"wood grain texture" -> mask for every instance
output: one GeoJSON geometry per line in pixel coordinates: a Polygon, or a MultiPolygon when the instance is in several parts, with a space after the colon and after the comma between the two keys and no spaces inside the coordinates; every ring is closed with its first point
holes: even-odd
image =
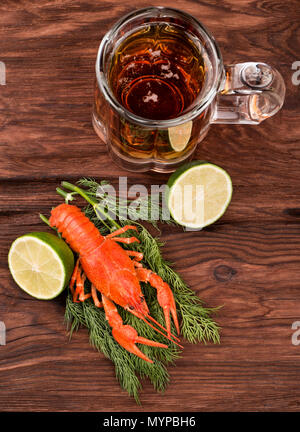
{"type": "MultiPolygon", "coordinates": [[[[147,6],[149,2],[133,0],[128,4],[119,0],[108,1],[82,0],[2,0],[0,7],[0,58],[7,66],[7,85],[0,88],[0,318],[7,326],[7,346],[0,346],[0,410],[43,411],[107,410],[190,411],[300,410],[300,346],[291,345],[292,322],[300,320],[300,144],[299,87],[292,85],[292,63],[300,58],[299,1],[268,0],[176,1],[176,7],[187,11],[202,21],[218,40],[226,63],[249,60],[265,61],[276,66],[284,77],[287,88],[286,102],[281,112],[258,127],[214,125],[197,151],[196,157],[212,161],[228,170],[233,179],[234,193],[231,207],[220,221],[202,232],[184,233],[174,228],[163,228],[162,239],[166,242],[165,257],[176,263],[176,269],[209,306],[225,305],[217,317],[223,331],[220,346],[185,344],[184,355],[171,370],[171,382],[165,395],[156,394],[148,382],[144,383],[141,408],[118,387],[111,363],[89,346],[86,329],[79,331],[69,343],[63,322],[64,297],[46,303],[32,299],[16,287],[7,270],[7,255],[10,244],[19,235],[29,231],[45,229],[38,217],[39,212],[47,213],[61,200],[55,194],[55,188],[62,179],[75,181],[82,176],[111,179],[117,185],[118,175],[128,175],[130,183],[164,183],[168,177],[161,175],[128,173],[113,165],[102,142],[96,137],[91,124],[92,91],[95,59],[100,39],[118,18],[132,9],[147,6]]],[[[174,2],[167,0],[162,3],[173,7],[174,2]]]]}

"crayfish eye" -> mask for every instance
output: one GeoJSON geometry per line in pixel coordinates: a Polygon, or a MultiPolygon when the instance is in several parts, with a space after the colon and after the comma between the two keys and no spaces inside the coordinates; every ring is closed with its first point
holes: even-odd
{"type": "Polygon", "coordinates": [[[141,296],[140,298],[142,303],[143,301],[144,303],[145,298],[144,300],[144,296],[141,296]]]}
{"type": "Polygon", "coordinates": [[[132,310],[134,310],[134,306],[130,305],[129,304],[129,309],[132,310]]]}

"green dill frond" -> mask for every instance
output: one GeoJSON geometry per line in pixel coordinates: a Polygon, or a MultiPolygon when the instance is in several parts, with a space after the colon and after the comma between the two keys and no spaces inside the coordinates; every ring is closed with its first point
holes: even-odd
{"type": "MultiPolygon", "coordinates": [[[[99,187],[103,187],[109,183],[105,181],[98,183],[94,179],[85,178],[76,183],[86,188],[85,193],[91,203],[84,210],[86,215],[100,231],[102,235],[106,235],[114,230],[117,226],[136,225],[139,230],[138,234],[134,233],[140,240],[140,244],[121,245],[126,249],[138,251],[143,253],[143,265],[159,275],[168,283],[173,292],[177,308],[178,316],[183,337],[192,343],[207,342],[220,343],[219,327],[212,317],[220,308],[207,308],[194,292],[163,257],[161,251],[163,244],[158,238],[154,238],[146,228],[137,220],[143,220],[149,214],[150,202],[141,200],[137,202],[142,204],[139,211],[134,213],[134,218],[130,219],[130,210],[127,214],[127,218],[121,218],[120,214],[129,201],[118,198],[114,203],[109,197],[98,201],[97,192],[99,187]],[[109,218],[103,222],[102,215],[109,211],[109,218]]],[[[156,391],[163,392],[168,384],[169,378],[167,366],[174,363],[181,353],[178,346],[170,341],[168,349],[163,349],[142,345],[138,347],[155,363],[149,363],[123,349],[114,339],[103,310],[96,307],[90,298],[83,303],[74,303],[69,291],[66,301],[65,319],[71,336],[81,325],[88,329],[91,345],[112,361],[115,367],[115,374],[122,388],[139,403],[140,379],[148,378],[156,391]]],[[[124,323],[131,325],[136,329],[139,335],[159,342],[166,343],[166,339],[145,323],[127,311],[117,306],[124,323]]],[[[141,283],[142,288],[151,316],[163,325],[165,324],[163,312],[157,301],[156,290],[147,283],[141,283]]],[[[79,193],[76,188],[69,184],[73,194],[79,193]]],[[[157,227],[157,221],[147,219],[153,226],[157,227]]],[[[172,322],[172,332],[176,335],[176,330],[172,322]]],[[[90,285],[86,280],[86,288],[89,289],[90,285]]],[[[162,212],[159,217],[163,223],[162,212]]],[[[123,235],[128,237],[128,232],[123,235]]]]}
{"type": "MultiPolygon", "coordinates": [[[[148,363],[125,350],[117,343],[113,337],[103,310],[98,308],[89,300],[82,303],[74,303],[71,294],[68,293],[66,304],[65,318],[71,333],[82,325],[88,329],[91,345],[114,363],[116,376],[122,388],[135,398],[136,402],[139,403],[139,392],[141,388],[141,383],[138,377],[143,378],[149,378],[155,389],[160,392],[164,391],[169,381],[169,375],[165,366],[179,356],[174,346],[167,350],[162,350],[158,348],[146,346],[139,347],[146,355],[155,360],[153,364],[148,363]]],[[[147,327],[145,323],[124,310],[120,311],[123,319],[126,323],[134,326],[139,333],[154,340],[165,340],[159,335],[152,329],[147,327]]]]}
{"type": "MultiPolygon", "coordinates": [[[[141,196],[133,200],[116,196],[110,196],[109,194],[105,194],[105,186],[110,185],[110,182],[104,180],[98,183],[93,179],[89,178],[83,178],[78,181],[77,184],[86,188],[87,189],[86,193],[98,200],[100,206],[107,211],[117,219],[121,221],[129,220],[133,223],[138,220],[142,221],[146,221],[158,229],[158,221],[171,225],[178,225],[175,221],[170,218],[166,218],[165,215],[166,210],[159,199],[159,195],[141,196]]],[[[92,207],[88,210],[89,214],[93,212],[93,208],[92,207]]]]}

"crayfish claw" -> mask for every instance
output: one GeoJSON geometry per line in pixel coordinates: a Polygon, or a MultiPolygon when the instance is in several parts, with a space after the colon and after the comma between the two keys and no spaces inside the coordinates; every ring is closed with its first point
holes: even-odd
{"type": "Polygon", "coordinates": [[[112,334],[115,340],[124,348],[128,351],[136,355],[147,362],[154,363],[134,344],[139,343],[150,346],[164,348],[168,348],[168,346],[164,344],[152,341],[148,339],[139,336],[136,330],[132,326],[123,324],[123,321],[116,307],[111,300],[107,298],[103,293],[102,296],[102,301],[104,308],[105,314],[109,324],[112,328],[112,334]]]}
{"type": "Polygon", "coordinates": [[[170,308],[171,313],[176,330],[178,335],[180,334],[180,331],[178,319],[176,310],[176,306],[174,305],[173,307],[173,304],[170,308]]]}
{"type": "Polygon", "coordinates": [[[136,343],[139,343],[150,346],[164,348],[168,348],[168,346],[164,344],[157,342],[149,340],[149,339],[138,336],[137,332],[132,326],[128,325],[121,325],[123,326],[113,328],[112,333],[117,342],[124,348],[128,351],[136,355],[142,359],[148,362],[153,363],[153,361],[146,356],[136,345],[136,343]]]}
{"type": "Polygon", "coordinates": [[[166,325],[166,330],[170,338],[171,334],[171,328],[170,311],[178,334],[179,335],[180,331],[179,326],[176,309],[176,305],[172,291],[169,285],[165,282],[164,282],[160,276],[148,269],[142,268],[138,268],[137,273],[140,281],[145,282],[149,282],[157,291],[157,298],[158,302],[163,309],[166,325]]]}

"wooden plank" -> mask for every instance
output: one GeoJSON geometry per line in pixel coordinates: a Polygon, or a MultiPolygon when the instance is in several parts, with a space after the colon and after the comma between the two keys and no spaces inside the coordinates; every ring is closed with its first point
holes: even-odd
{"type": "MultiPolygon", "coordinates": [[[[171,370],[171,382],[165,395],[156,394],[148,382],[144,383],[141,408],[118,387],[111,363],[89,346],[87,332],[82,328],[69,343],[63,320],[64,295],[51,302],[43,302],[32,299],[16,287],[7,270],[7,255],[10,244],[19,235],[29,231],[46,229],[37,216],[41,212],[46,214],[61,200],[54,192],[62,179],[75,181],[82,176],[109,178],[117,187],[119,175],[127,175],[129,184],[163,184],[167,175],[129,173],[113,165],[102,143],[92,129],[91,114],[95,59],[100,39],[117,18],[132,9],[149,5],[143,1],[134,1],[128,6],[119,0],[95,2],[91,0],[21,1],[3,0],[0,6],[0,60],[7,65],[7,86],[0,86],[0,277],[0,318],[7,326],[7,346],[0,346],[0,410],[48,411],[106,410],[191,411],[299,410],[300,392],[298,384],[300,369],[300,347],[291,345],[292,322],[300,320],[300,242],[299,219],[300,162],[298,96],[299,88],[292,84],[292,63],[299,58],[299,2],[278,0],[270,2],[228,0],[224,2],[179,0],[175,6],[194,15],[208,27],[219,42],[226,63],[250,60],[266,61],[276,66],[284,76],[287,89],[286,102],[281,112],[258,127],[214,125],[197,150],[196,157],[214,162],[227,169],[233,179],[234,193],[231,206],[218,223],[200,232],[183,232],[178,228],[163,227],[162,236],[165,257],[176,263],[176,269],[209,306],[224,305],[217,318],[222,328],[221,345],[185,345],[183,356],[171,370]]],[[[168,0],[163,4],[173,6],[168,0]]]]}

